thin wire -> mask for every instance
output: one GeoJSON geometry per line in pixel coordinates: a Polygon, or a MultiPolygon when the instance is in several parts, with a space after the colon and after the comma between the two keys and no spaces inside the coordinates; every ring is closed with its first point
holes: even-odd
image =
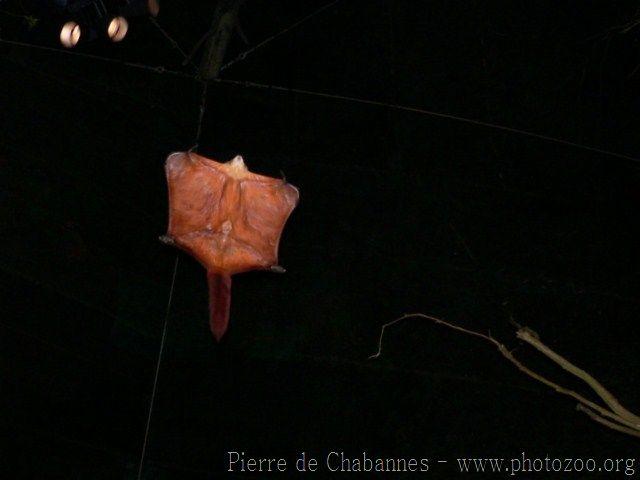
{"type": "Polygon", "coordinates": [[[62,49],[27,43],[12,40],[0,39],[0,43],[53,52],[82,58],[86,58],[108,62],[145,70],[160,74],[168,74],[185,78],[194,78],[194,76],[190,74],[182,72],[170,70],[162,66],[153,66],[106,57],[90,54],[78,52],[66,49],[62,49]]]}
{"type": "Polygon", "coordinates": [[[178,42],[165,31],[153,16],[148,16],[149,20],[169,42],[173,47],[175,49],[180,53],[183,59],[187,59],[187,55],[183,49],[179,46],[178,42]]]}
{"type": "MultiPolygon", "coordinates": [[[[149,408],[144,439],[139,466],[137,480],[141,480],[149,434],[151,421],[157,386],[161,362],[165,344],[168,322],[173,295],[179,259],[179,253],[177,253],[173,273],[171,285],[164,322],[158,357],[149,408]]],[[[208,87],[208,82],[202,82],[203,86],[200,103],[197,130],[195,140],[195,144],[191,150],[197,149],[202,129],[202,124],[206,107],[206,103],[208,87]]]]}
{"type": "Polygon", "coordinates": [[[192,151],[197,150],[199,143],[201,135],[202,128],[202,124],[206,108],[206,104],[208,88],[208,82],[202,82],[203,84],[199,109],[199,115],[197,129],[194,146],[189,150],[192,151]]]}
{"type": "MultiPolygon", "coordinates": [[[[223,83],[244,87],[295,93],[310,96],[340,100],[355,103],[365,104],[433,116],[483,127],[521,135],[563,145],[631,161],[640,164],[640,158],[562,139],[515,128],[501,125],[420,108],[349,96],[273,85],[260,84],[255,82],[216,78],[209,81],[223,83]]],[[[161,74],[169,74],[186,78],[196,79],[195,75],[169,70],[162,67],[156,67],[104,57],[20,42],[0,39],[0,43],[4,43],[67,54],[81,57],[90,58],[146,70],[161,74]]]]}
{"type": "Polygon", "coordinates": [[[323,6],[275,34],[269,37],[257,44],[253,47],[243,52],[220,68],[220,73],[234,64],[243,60],[250,54],[261,48],[275,39],[295,28],[321,13],[337,4],[340,0],[335,0],[323,6]]]}
{"type": "Polygon", "coordinates": [[[0,13],[9,16],[17,18],[20,18],[28,22],[30,21],[30,18],[34,18],[24,14],[18,14],[3,10],[0,10],[0,13]]]}
{"type": "Polygon", "coordinates": [[[179,260],[179,255],[177,252],[176,256],[169,295],[164,322],[161,340],[156,367],[154,380],[148,413],[144,438],[139,466],[137,479],[140,480],[142,478],[142,474],[147,447],[150,428],[158,381],[162,357],[164,349],[168,324],[176,277],[179,260]]]}
{"type": "Polygon", "coordinates": [[[268,85],[247,81],[216,78],[209,80],[218,83],[224,83],[243,87],[286,92],[323,98],[327,98],[388,108],[403,111],[417,113],[483,127],[517,134],[585,150],[635,162],[640,164],[640,158],[562,139],[515,128],[483,121],[424,109],[420,108],[349,96],[273,85],[268,85]]]}

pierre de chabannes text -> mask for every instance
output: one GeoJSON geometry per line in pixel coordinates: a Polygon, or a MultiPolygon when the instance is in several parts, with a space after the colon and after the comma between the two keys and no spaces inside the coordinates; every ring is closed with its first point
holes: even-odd
{"type": "Polygon", "coordinates": [[[315,472],[319,471],[342,472],[427,472],[429,468],[429,459],[423,458],[373,457],[364,452],[357,456],[350,456],[341,451],[332,451],[322,456],[313,456],[306,452],[299,452],[294,460],[281,457],[255,457],[248,455],[241,451],[228,451],[226,460],[228,472],[283,472],[294,469],[300,472],[315,472]]]}
{"type": "MultiPolygon", "coordinates": [[[[380,456],[372,455],[364,451],[356,455],[350,455],[342,451],[331,451],[322,455],[315,455],[302,451],[290,458],[278,457],[263,457],[249,455],[242,451],[227,451],[226,456],[226,471],[231,472],[278,472],[295,471],[303,473],[324,471],[333,472],[427,472],[438,464],[448,464],[447,460],[436,460],[427,458],[380,456]]],[[[617,473],[628,477],[635,476],[639,459],[631,457],[621,458],[561,458],[548,455],[540,456],[529,456],[524,452],[514,458],[458,458],[452,462],[459,473],[502,473],[511,476],[534,473],[617,473]]]]}

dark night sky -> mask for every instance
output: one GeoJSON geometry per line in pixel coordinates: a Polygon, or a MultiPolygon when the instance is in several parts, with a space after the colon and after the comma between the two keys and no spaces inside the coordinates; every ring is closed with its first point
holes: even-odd
{"type": "MultiPolygon", "coordinates": [[[[596,425],[569,400],[522,375],[487,344],[421,320],[407,321],[389,331],[381,359],[366,360],[376,350],[380,326],[406,312],[424,312],[500,338],[525,362],[581,393],[591,393],[516,339],[510,318],[535,330],[549,345],[602,380],[630,410],[640,411],[640,279],[638,219],[640,162],[442,117],[285,90],[293,88],[414,107],[511,127],[640,158],[639,114],[640,32],[635,1],[450,2],[452,1],[341,1],[227,68],[208,88],[198,152],[223,161],[241,153],[252,171],[286,178],[301,190],[301,202],[287,224],[279,252],[286,275],[256,272],[234,277],[230,332],[216,345],[208,330],[205,270],[180,252],[143,478],[218,478],[229,450],[293,459],[303,449],[322,459],[330,451],[449,460],[428,472],[440,478],[454,478],[456,457],[555,457],[634,458],[640,472],[639,441],[596,425]],[[233,83],[229,79],[285,88],[273,89],[233,83]]],[[[14,478],[135,478],[176,252],[156,240],[166,229],[167,204],[163,162],[170,152],[189,149],[195,143],[202,86],[171,42],[146,18],[133,19],[128,37],[120,45],[99,40],[76,47],[74,55],[58,49],[54,32],[59,20],[25,1],[0,1],[1,39],[49,47],[54,51],[0,41],[0,429],[12,448],[0,453],[0,468],[14,478]],[[33,29],[12,13],[31,13],[40,20],[33,29]],[[122,62],[164,67],[167,71],[136,67],[122,62]]],[[[227,61],[324,5],[321,1],[247,0],[238,17],[248,45],[235,32],[227,52],[227,61]]],[[[164,2],[157,23],[188,52],[209,27],[216,2],[164,2]]]]}

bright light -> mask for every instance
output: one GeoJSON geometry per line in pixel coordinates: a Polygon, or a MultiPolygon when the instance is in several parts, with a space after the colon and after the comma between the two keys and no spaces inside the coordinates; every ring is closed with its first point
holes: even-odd
{"type": "Polygon", "coordinates": [[[81,36],[81,28],[76,22],[70,21],[64,24],[60,32],[60,41],[63,46],[67,48],[75,47],[79,40],[81,36]]]}
{"type": "Polygon", "coordinates": [[[128,29],[128,23],[126,19],[122,16],[118,16],[113,18],[109,23],[107,29],[107,33],[110,39],[114,42],[119,42],[124,39],[127,33],[128,29]]]}

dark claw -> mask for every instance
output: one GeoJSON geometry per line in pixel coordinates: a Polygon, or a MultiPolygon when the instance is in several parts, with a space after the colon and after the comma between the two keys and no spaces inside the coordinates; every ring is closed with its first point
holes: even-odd
{"type": "Polygon", "coordinates": [[[278,265],[274,265],[270,267],[270,270],[275,273],[285,273],[286,271],[282,266],[278,265]]]}
{"type": "Polygon", "coordinates": [[[163,243],[167,245],[171,245],[171,246],[175,245],[173,238],[167,235],[161,235],[159,238],[159,240],[163,243]]]}

